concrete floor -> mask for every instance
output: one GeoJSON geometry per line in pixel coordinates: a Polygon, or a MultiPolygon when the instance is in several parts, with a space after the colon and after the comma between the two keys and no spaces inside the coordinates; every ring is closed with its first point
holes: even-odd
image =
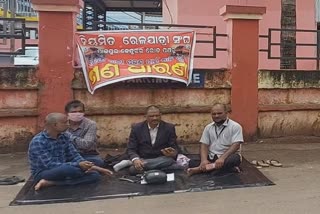
{"type": "MultiPolygon", "coordinates": [[[[264,214],[315,214],[319,213],[320,207],[320,187],[319,183],[320,169],[320,143],[267,143],[246,144],[243,148],[243,154],[248,160],[259,159],[279,159],[285,166],[281,168],[272,167],[260,169],[264,174],[276,184],[275,186],[243,188],[192,193],[168,194],[164,195],[117,199],[99,200],[95,201],[72,203],[65,203],[46,205],[34,205],[9,207],[8,205],[21,188],[23,184],[8,186],[0,186],[0,213],[31,214],[58,214],[72,213],[83,214],[126,213],[149,214],[167,213],[182,214],[195,213],[200,214],[211,213],[264,214]]],[[[29,174],[26,154],[20,153],[18,154],[10,154],[0,155],[0,169],[1,175],[18,175],[27,178],[29,174]]]]}

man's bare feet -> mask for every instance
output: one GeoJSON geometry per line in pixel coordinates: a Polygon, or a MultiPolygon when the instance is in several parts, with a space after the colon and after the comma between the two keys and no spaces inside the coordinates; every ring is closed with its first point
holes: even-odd
{"type": "Polygon", "coordinates": [[[186,171],[188,175],[189,176],[193,176],[191,175],[198,174],[204,172],[208,172],[214,170],[215,168],[215,163],[209,163],[211,164],[207,164],[205,167],[205,170],[203,171],[199,168],[201,167],[188,168],[186,171]]]}
{"type": "Polygon", "coordinates": [[[202,171],[201,172],[200,167],[196,167],[192,168],[188,168],[186,171],[188,176],[192,176],[192,175],[201,173],[202,171]]]}
{"type": "Polygon", "coordinates": [[[208,164],[205,166],[206,170],[207,171],[211,171],[215,169],[216,167],[215,168],[215,163],[212,163],[208,164]]]}
{"type": "Polygon", "coordinates": [[[34,188],[36,192],[37,191],[40,190],[42,188],[52,186],[54,185],[54,182],[43,179],[41,179],[35,186],[34,188]]]}
{"type": "Polygon", "coordinates": [[[107,169],[100,167],[96,166],[92,166],[91,168],[86,171],[86,172],[95,171],[96,171],[104,175],[112,175],[113,173],[113,172],[107,169]]]}

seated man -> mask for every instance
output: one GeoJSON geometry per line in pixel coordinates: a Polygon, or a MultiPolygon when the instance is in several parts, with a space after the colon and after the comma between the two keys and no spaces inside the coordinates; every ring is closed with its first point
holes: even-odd
{"type": "Polygon", "coordinates": [[[241,157],[239,153],[240,146],[243,141],[242,127],[236,122],[232,120],[227,117],[227,110],[226,105],[222,104],[214,104],[211,111],[212,118],[214,122],[207,125],[204,130],[200,142],[201,143],[200,150],[201,162],[199,161],[192,160],[188,163],[190,168],[187,171],[188,175],[192,175],[198,173],[206,172],[217,169],[232,170],[240,171],[239,166],[241,162],[241,157]]]}
{"type": "Polygon", "coordinates": [[[100,177],[99,173],[97,171],[107,174],[113,174],[109,170],[98,167],[91,162],[84,160],[70,141],[70,138],[64,132],[68,127],[68,121],[66,115],[59,113],[52,113],[47,115],[45,123],[45,130],[37,134],[32,140],[29,146],[28,154],[31,167],[31,172],[35,182],[35,190],[38,190],[44,187],[55,185],[70,185],[90,183],[98,181],[100,177]]]}
{"type": "Polygon", "coordinates": [[[170,166],[175,163],[176,158],[178,149],[176,142],[176,134],[174,125],[161,120],[161,115],[160,110],[157,106],[151,105],[146,110],[146,120],[137,124],[133,125],[129,138],[128,146],[127,151],[129,158],[133,163],[133,164],[129,169],[131,175],[141,173],[145,170],[158,169],[162,169],[170,166]]]}
{"type": "Polygon", "coordinates": [[[95,122],[85,117],[84,118],[84,113],[85,109],[84,105],[81,101],[77,100],[73,100],[66,104],[65,111],[68,116],[70,126],[67,131],[70,135],[72,142],[83,158],[94,163],[96,165],[102,167],[104,166],[104,161],[99,155],[97,148],[97,126],[95,122]]]}

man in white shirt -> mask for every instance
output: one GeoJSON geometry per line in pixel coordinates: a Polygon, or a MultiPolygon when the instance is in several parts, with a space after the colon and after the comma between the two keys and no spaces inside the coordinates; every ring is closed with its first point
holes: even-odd
{"type": "Polygon", "coordinates": [[[242,129],[241,125],[234,121],[228,118],[228,113],[226,105],[218,103],[212,106],[211,114],[213,122],[207,125],[204,130],[202,136],[200,140],[201,145],[200,148],[200,153],[201,161],[191,160],[189,163],[189,167],[187,171],[188,175],[191,175],[199,173],[206,172],[219,169],[230,170],[235,170],[239,172],[239,166],[241,162],[240,147],[243,142],[243,138],[242,129]]]}

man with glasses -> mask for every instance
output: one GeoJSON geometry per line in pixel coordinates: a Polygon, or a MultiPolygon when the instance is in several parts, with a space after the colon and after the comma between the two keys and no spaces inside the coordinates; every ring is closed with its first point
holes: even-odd
{"type": "Polygon", "coordinates": [[[163,169],[170,166],[175,163],[175,160],[177,156],[178,150],[176,142],[176,133],[174,125],[161,120],[161,113],[159,107],[152,105],[146,108],[146,120],[142,122],[133,125],[131,131],[127,148],[127,152],[129,157],[133,164],[129,169],[130,174],[132,175],[141,173],[146,170],[159,169],[163,169]]]}

